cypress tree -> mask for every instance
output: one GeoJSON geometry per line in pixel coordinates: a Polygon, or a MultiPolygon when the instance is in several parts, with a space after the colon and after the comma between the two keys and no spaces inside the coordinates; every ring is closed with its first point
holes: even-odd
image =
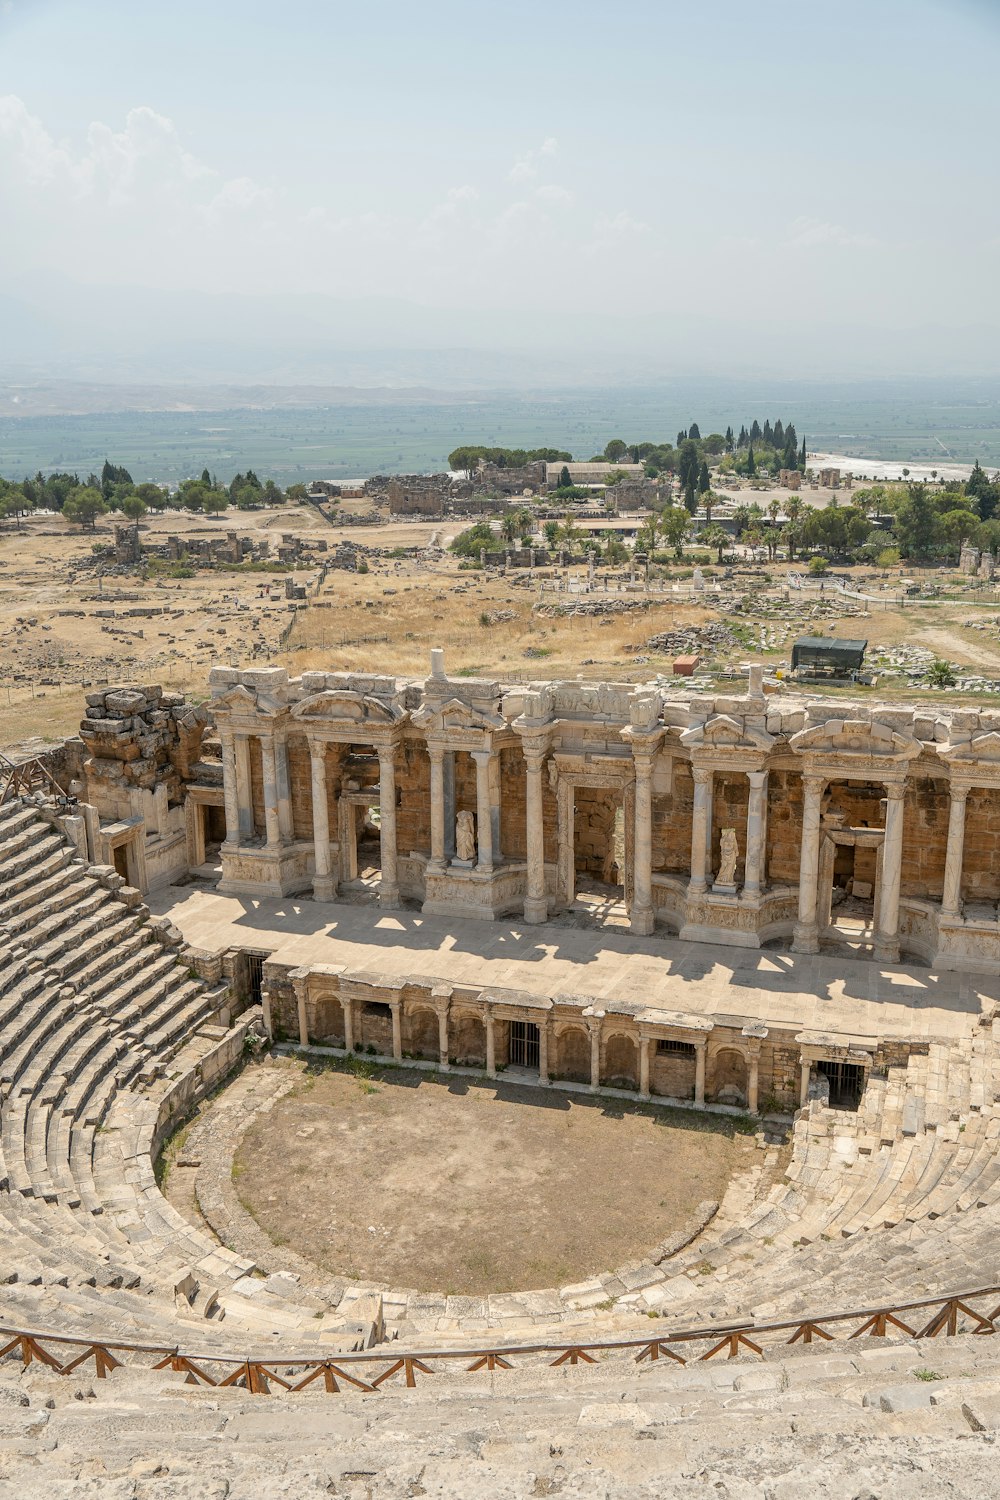
{"type": "Polygon", "coordinates": [[[785,443],[785,431],[781,419],[777,419],[774,425],[773,434],[773,441],[775,448],[783,448],[785,443]]]}
{"type": "Polygon", "coordinates": [[[741,427],[737,445],[741,449],[747,446],[749,438],[745,425],[741,425],[741,427]]]}
{"type": "Polygon", "coordinates": [[[749,443],[759,442],[761,437],[761,429],[758,420],[754,418],[749,435],[749,443]]]}
{"type": "Polygon", "coordinates": [[[682,430],[677,433],[676,445],[679,449],[687,439],[687,433],[682,430]]]}
{"type": "Polygon", "coordinates": [[[766,418],[762,434],[763,443],[767,446],[776,446],[775,437],[769,419],[766,418]]]}
{"type": "Polygon", "coordinates": [[[730,453],[733,451],[734,445],[734,439],[731,425],[728,425],[726,430],[725,437],[726,451],[730,453]]]}
{"type": "Polygon", "coordinates": [[[700,431],[697,423],[692,423],[687,435],[690,440],[696,441],[700,441],[700,431]]]}
{"type": "Polygon", "coordinates": [[[704,494],[710,490],[710,476],[707,461],[703,460],[700,466],[698,478],[698,492],[704,494]]]}
{"type": "Polygon", "coordinates": [[[752,444],[748,447],[747,464],[747,475],[753,477],[756,473],[756,466],[752,444]]]}
{"type": "Polygon", "coordinates": [[[805,437],[803,436],[799,458],[799,466],[802,471],[805,472],[807,459],[806,442],[805,437]]]}

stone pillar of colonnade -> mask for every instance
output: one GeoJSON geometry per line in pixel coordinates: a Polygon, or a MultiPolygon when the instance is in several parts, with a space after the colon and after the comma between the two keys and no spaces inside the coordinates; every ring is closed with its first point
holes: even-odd
{"type": "Polygon", "coordinates": [[[590,1087],[591,1091],[597,1091],[600,1087],[601,1053],[601,1023],[599,1019],[588,1021],[591,1047],[591,1074],[590,1087]]]}
{"type": "Polygon", "coordinates": [[[707,891],[709,872],[709,854],[711,843],[712,819],[712,804],[714,771],[710,768],[695,766],[692,770],[694,785],[691,855],[690,859],[691,873],[688,888],[688,898],[702,895],[707,891]]]}
{"type": "Polygon", "coordinates": [[[760,1041],[752,1040],[747,1043],[748,1053],[748,1085],[747,1106],[749,1113],[754,1115],[758,1114],[759,1098],[759,1081],[760,1041]]]}
{"type": "Polygon", "coordinates": [[[251,839],[254,833],[254,826],[252,796],[252,784],[249,734],[237,733],[235,739],[236,784],[238,801],[240,842],[251,839]]]}
{"type": "Polygon", "coordinates": [[[950,808],[941,909],[941,917],[950,921],[959,920],[962,914],[962,875],[965,841],[967,800],[970,787],[963,785],[955,785],[950,788],[950,808]]]}
{"type": "Polygon", "coordinates": [[[296,998],[299,1036],[299,1042],[302,1047],[308,1047],[309,1041],[307,1010],[307,980],[304,976],[294,978],[292,982],[296,998]]]}
{"type": "Polygon", "coordinates": [[[266,844],[269,849],[279,848],[281,842],[279,817],[276,761],[274,737],[268,733],[260,737],[261,752],[266,844]]]}
{"type": "Polygon", "coordinates": [[[643,1099],[650,1099],[650,1054],[656,1040],[640,1029],[639,1038],[639,1096],[643,1099]]]}
{"type": "Polygon", "coordinates": [[[439,1034],[439,1063],[442,1070],[448,1070],[450,1066],[449,1055],[448,1005],[438,1005],[437,1011],[439,1034]]]}
{"type": "Polygon", "coordinates": [[[353,1000],[342,995],[341,1000],[344,1022],[344,1041],[345,1051],[349,1053],[354,1049],[354,1015],[353,1000]]]}
{"type": "Polygon", "coordinates": [[[396,818],[395,748],[392,744],[378,747],[380,777],[379,788],[380,846],[380,865],[379,904],[384,908],[394,908],[399,906],[396,818]]]}
{"type": "Polygon", "coordinates": [[[427,874],[443,874],[445,869],[446,828],[445,817],[444,748],[438,745],[427,745],[430,762],[430,815],[431,851],[427,874]]]}
{"type": "Polygon", "coordinates": [[[488,1077],[492,1078],[496,1077],[495,1028],[494,1018],[491,1008],[487,1007],[485,1011],[484,1020],[486,1047],[486,1072],[488,1077]]]}
{"type": "Polygon", "coordinates": [[[490,782],[493,751],[486,749],[471,752],[476,765],[477,815],[477,870],[483,874],[493,873],[494,845],[493,813],[490,782]]]}
{"type": "Polygon", "coordinates": [[[524,754],[526,769],[526,825],[527,887],[524,905],[524,921],[533,924],[545,922],[549,913],[546,895],[542,779],[545,756],[544,748],[525,745],[524,754]]]}
{"type": "Polygon", "coordinates": [[[803,1057],[800,1061],[800,1075],[799,1104],[800,1108],[805,1107],[808,1098],[812,1066],[811,1060],[803,1057]]]}
{"type": "Polygon", "coordinates": [[[637,753],[633,745],[635,776],[633,855],[633,870],[634,878],[632,908],[630,914],[630,930],[640,935],[650,935],[654,932],[655,918],[652,896],[652,756],[648,753],[637,753]]]}
{"type": "Polygon", "coordinates": [[[287,737],[284,732],[279,732],[274,737],[275,771],[277,806],[280,840],[284,844],[293,842],[294,830],[292,809],[287,737]]]}
{"type": "Polygon", "coordinates": [[[695,1105],[704,1105],[705,1101],[706,1069],[706,1060],[708,1039],[706,1037],[694,1041],[696,1064],[695,1087],[695,1105]]]}
{"type": "Polygon", "coordinates": [[[747,772],[749,784],[743,895],[752,899],[760,897],[764,882],[766,838],[766,817],[768,773],[764,770],[747,772]]]}
{"type": "Polygon", "coordinates": [[[880,890],[878,909],[878,924],[875,936],[875,958],[884,962],[898,962],[900,954],[899,929],[899,908],[901,880],[905,784],[899,783],[886,783],[886,803],[885,836],[883,844],[880,890]]]}
{"type": "Polygon", "coordinates": [[[539,1043],[539,1083],[544,1084],[549,1084],[549,1023],[547,1017],[543,1017],[538,1021],[539,1043]]]}
{"type": "Polygon", "coordinates": [[[224,801],[226,828],[226,843],[237,848],[240,842],[240,811],[238,787],[237,758],[233,733],[222,731],[220,737],[222,756],[224,801]]]}
{"type": "Polygon", "coordinates": [[[331,901],[336,893],[336,882],[331,873],[330,836],[326,773],[327,745],[326,740],[309,737],[311,770],[314,865],[313,894],[317,900],[331,901]]]}
{"type": "Polygon", "coordinates": [[[391,1012],[393,1058],[397,1063],[402,1061],[402,1037],[401,1014],[401,1001],[398,997],[389,1001],[391,1012]]]}
{"type": "Polygon", "coordinates": [[[821,805],[827,777],[809,774],[802,777],[803,803],[799,882],[798,918],[794,930],[792,947],[795,952],[813,954],[819,952],[818,913],[818,894],[821,824],[821,805]]]}

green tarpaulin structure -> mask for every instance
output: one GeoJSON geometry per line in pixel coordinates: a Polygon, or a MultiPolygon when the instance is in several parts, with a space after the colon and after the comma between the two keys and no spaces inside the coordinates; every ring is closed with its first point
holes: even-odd
{"type": "Polygon", "coordinates": [[[802,636],[794,642],[792,652],[792,670],[826,671],[838,675],[847,675],[861,670],[868,641],[843,638],[829,638],[818,636],[802,636]]]}

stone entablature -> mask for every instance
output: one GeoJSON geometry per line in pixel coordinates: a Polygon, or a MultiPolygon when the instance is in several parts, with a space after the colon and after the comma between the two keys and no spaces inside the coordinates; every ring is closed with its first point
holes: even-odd
{"type": "Polygon", "coordinates": [[[291,679],[283,668],[214,668],[210,708],[221,742],[227,832],[222,848],[223,888],[246,894],[285,894],[309,888],[323,901],[374,887],[385,907],[416,899],[433,914],[490,917],[519,912],[533,924],[572,904],[582,881],[618,885],[634,933],[649,936],[658,923],[691,939],[752,946],[789,936],[799,951],[812,952],[836,935],[831,902],[840,887],[872,902],[871,944],[880,960],[896,960],[901,947],[946,967],[988,970],[1000,955],[1000,710],[917,704],[905,707],[765,694],[757,667],[744,694],[681,697],[672,679],[634,685],[575,680],[521,685],[446,676],[442,652],[433,652],[431,673],[422,683],[382,675],[312,672],[291,679]],[[967,836],[965,807],[971,797],[977,820],[967,836]]]}

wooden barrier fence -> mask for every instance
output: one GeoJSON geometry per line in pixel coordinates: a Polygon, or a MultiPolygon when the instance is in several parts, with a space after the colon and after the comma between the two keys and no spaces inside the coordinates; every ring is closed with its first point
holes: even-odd
{"type": "Polygon", "coordinates": [[[26,1367],[36,1361],[56,1374],[69,1375],[91,1362],[99,1380],[129,1362],[185,1375],[185,1383],[216,1388],[240,1387],[255,1395],[273,1394],[273,1388],[294,1392],[317,1386],[332,1394],[345,1387],[365,1393],[416,1386],[418,1376],[429,1377],[444,1367],[459,1365],[467,1373],[509,1370],[533,1359],[553,1367],[597,1364],[603,1355],[630,1355],[636,1364],[666,1359],[680,1365],[748,1354],[764,1355],[764,1345],[775,1347],[901,1335],[922,1339],[961,1334],[990,1335],[1000,1331],[1000,1286],[945,1297],[764,1324],[749,1322],[683,1330],[634,1339],[554,1343],[505,1344],[460,1349],[397,1351],[390,1347],[332,1357],[287,1353],[268,1358],[249,1353],[237,1356],[108,1340],[92,1340],[0,1326],[0,1359],[19,1356],[26,1367]],[[985,1302],[988,1311],[972,1307],[974,1302],[985,1302]],[[53,1350],[68,1351],[61,1358],[53,1350]]]}

